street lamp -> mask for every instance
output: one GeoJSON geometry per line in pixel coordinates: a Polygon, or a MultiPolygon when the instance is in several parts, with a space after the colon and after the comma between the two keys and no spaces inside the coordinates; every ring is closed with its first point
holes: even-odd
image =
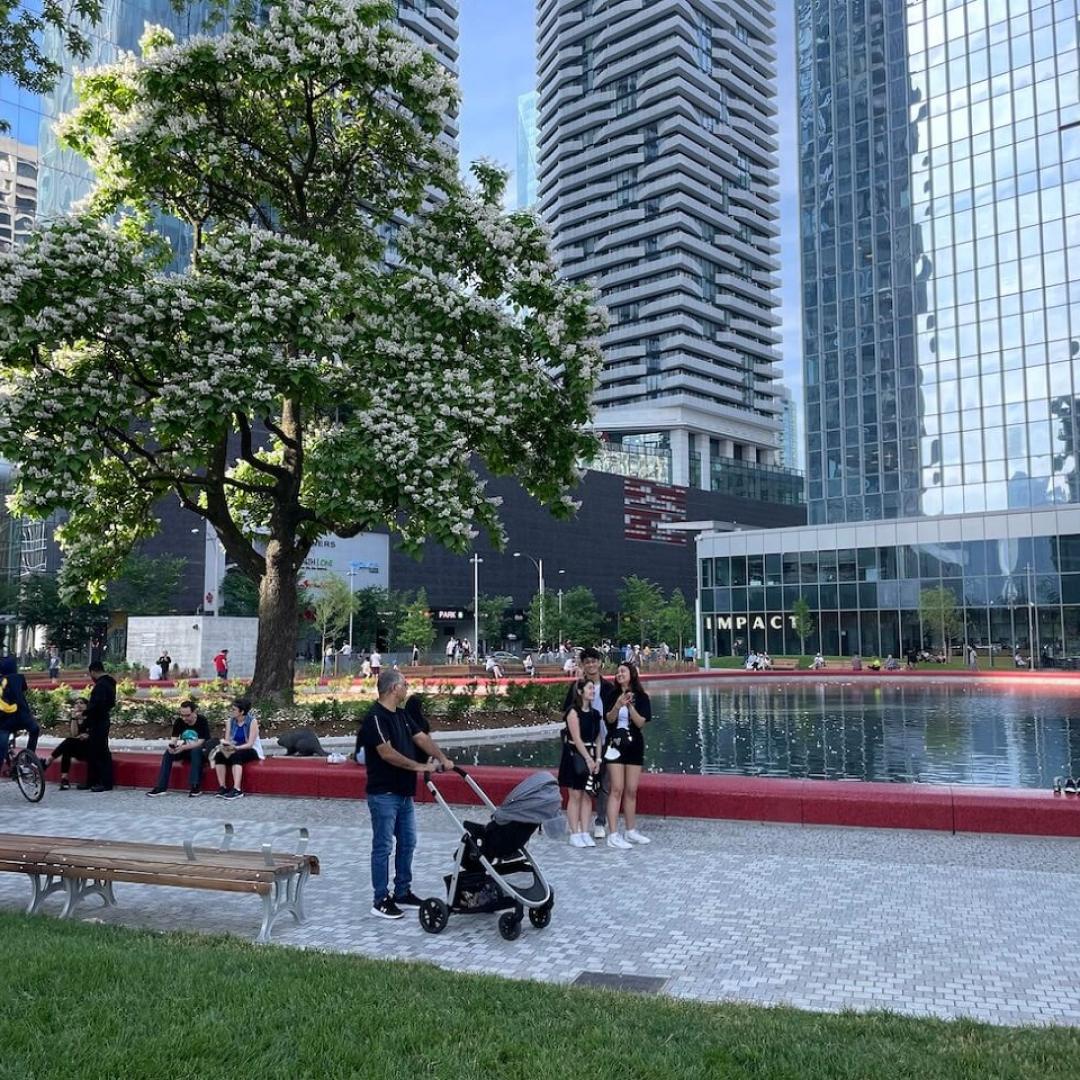
{"type": "Polygon", "coordinates": [[[514,552],[512,557],[516,558],[525,557],[535,566],[538,572],[539,582],[539,635],[540,641],[537,642],[538,647],[542,647],[544,640],[544,579],[543,562],[542,558],[535,558],[527,553],[519,552],[514,552]]]}
{"type": "Polygon", "coordinates": [[[478,621],[479,617],[478,610],[478,567],[484,560],[475,552],[469,561],[472,563],[474,572],[474,641],[473,643],[476,657],[479,658],[479,636],[478,621]]]}

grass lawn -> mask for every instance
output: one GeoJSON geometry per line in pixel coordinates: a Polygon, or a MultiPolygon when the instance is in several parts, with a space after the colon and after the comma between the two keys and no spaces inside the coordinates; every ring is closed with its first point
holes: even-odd
{"type": "Polygon", "coordinates": [[[790,1080],[833,1078],[1047,1078],[1075,1076],[1080,1033],[1065,1029],[1003,1029],[974,1024],[903,1019],[890,1015],[825,1015],[738,1006],[715,1007],[447,973],[434,968],[252,945],[229,939],[162,935],[16,915],[0,915],[5,958],[0,971],[0,1078],[252,1078],[361,1077],[386,1080],[438,1077],[453,1080],[593,1080],[771,1078],[790,1080]]]}

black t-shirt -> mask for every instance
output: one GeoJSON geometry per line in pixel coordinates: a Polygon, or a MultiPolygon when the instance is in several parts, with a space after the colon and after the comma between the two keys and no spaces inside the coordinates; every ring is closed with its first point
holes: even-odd
{"type": "Polygon", "coordinates": [[[202,715],[197,713],[192,721],[186,721],[181,717],[177,717],[172,728],[172,739],[182,739],[185,732],[190,731],[194,732],[194,740],[190,736],[185,742],[200,740],[207,741],[211,738],[208,722],[202,715]]]}
{"type": "Polygon", "coordinates": [[[367,769],[367,791],[368,795],[388,793],[414,797],[416,789],[416,772],[385,762],[379,754],[377,747],[385,742],[406,758],[415,759],[415,745],[412,738],[419,730],[403,709],[392,712],[376,701],[363,721],[360,737],[365,753],[365,762],[367,769]]]}
{"type": "MultiPolygon", "coordinates": [[[[600,716],[601,709],[596,709],[596,702],[600,705],[604,714],[611,709],[619,693],[617,687],[613,681],[605,679],[601,676],[599,680],[600,693],[598,698],[594,698],[594,710],[600,716]]],[[[572,707],[577,683],[577,679],[568,686],[563,705],[564,713],[572,707]]]]}

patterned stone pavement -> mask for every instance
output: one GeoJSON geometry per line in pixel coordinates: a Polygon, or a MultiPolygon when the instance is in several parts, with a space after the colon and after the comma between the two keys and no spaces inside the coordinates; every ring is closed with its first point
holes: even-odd
{"type": "MultiPolygon", "coordinates": [[[[395,924],[370,917],[370,829],[365,805],[335,800],[248,798],[230,805],[208,797],[195,801],[176,793],[154,801],[133,790],[94,795],[50,787],[42,804],[31,806],[8,784],[0,785],[0,830],[179,842],[192,831],[230,820],[237,829],[236,846],[254,846],[271,830],[306,824],[323,869],[307,891],[308,923],[297,928],[286,918],[274,932],[281,945],[432,962],[445,968],[568,983],[584,971],[661,977],[670,995],[710,1001],[726,999],[820,1010],[889,1009],[908,1014],[974,1018],[1001,1024],[1080,1023],[1080,904],[1080,841],[675,820],[645,821],[653,845],[624,852],[603,848],[580,850],[541,839],[532,846],[558,896],[551,926],[539,932],[526,922],[518,942],[504,942],[492,916],[455,917],[440,937],[425,935],[413,915],[395,924]]],[[[253,897],[118,884],[118,908],[104,911],[91,899],[80,917],[149,928],[224,931],[254,938],[262,907],[253,897]]],[[[457,838],[451,822],[437,807],[420,806],[415,890],[423,896],[437,891],[457,838]]],[[[0,909],[18,910],[26,904],[30,884],[20,875],[1,874],[0,909]]],[[[59,911],[58,896],[45,909],[59,911]]]]}

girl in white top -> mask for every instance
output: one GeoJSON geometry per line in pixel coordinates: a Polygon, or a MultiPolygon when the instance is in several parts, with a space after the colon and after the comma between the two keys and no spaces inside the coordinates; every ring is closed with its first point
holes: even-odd
{"type": "Polygon", "coordinates": [[[617,667],[615,680],[619,695],[604,717],[607,736],[604,758],[609,790],[606,808],[609,847],[628,849],[634,844],[646,844],[651,841],[636,828],[636,799],[644,758],[643,728],[651,719],[651,702],[640,681],[637,669],[632,663],[624,662],[617,667]],[[625,836],[618,834],[618,822],[621,807],[626,827],[625,836]]]}

